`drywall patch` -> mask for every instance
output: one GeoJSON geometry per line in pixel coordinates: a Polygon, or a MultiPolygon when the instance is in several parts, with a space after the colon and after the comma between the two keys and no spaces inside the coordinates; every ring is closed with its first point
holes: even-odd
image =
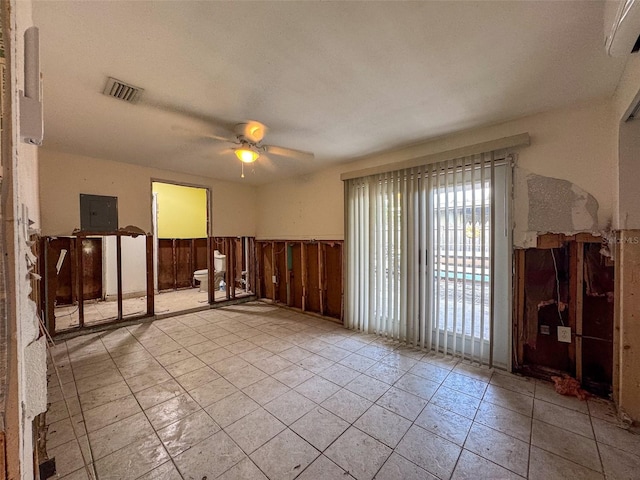
{"type": "Polygon", "coordinates": [[[527,177],[527,189],[529,206],[528,211],[528,231],[562,233],[580,231],[598,231],[598,213],[599,205],[596,199],[590,194],[576,185],[566,180],[543,176],[530,173],[527,177]]]}
{"type": "Polygon", "coordinates": [[[24,350],[25,377],[27,380],[25,383],[25,395],[23,399],[25,407],[25,416],[30,421],[40,413],[44,412],[47,408],[46,366],[46,337],[42,336],[37,340],[29,344],[24,350]]]}

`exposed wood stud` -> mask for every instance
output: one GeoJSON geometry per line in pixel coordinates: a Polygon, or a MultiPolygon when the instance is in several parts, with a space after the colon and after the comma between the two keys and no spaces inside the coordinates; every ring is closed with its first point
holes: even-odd
{"type": "Polygon", "coordinates": [[[122,321],[123,315],[123,307],[122,276],[122,247],[121,236],[117,234],[116,239],[117,279],[117,319],[122,321]]]}
{"type": "Polygon", "coordinates": [[[576,292],[575,313],[576,317],[575,334],[576,375],[576,379],[581,383],[583,376],[582,340],[583,328],[583,307],[584,285],[584,243],[580,242],[576,242],[576,276],[575,294],[576,292]]]}
{"type": "Polygon", "coordinates": [[[147,305],[147,315],[151,316],[154,315],[154,273],[153,250],[153,243],[154,241],[153,236],[149,235],[146,238],[146,275],[147,283],[146,287],[147,305]]]}
{"type": "Polygon", "coordinates": [[[77,288],[77,294],[79,321],[79,326],[81,329],[84,325],[84,291],[83,273],[82,237],[77,237],[71,241],[72,248],[76,251],[74,256],[76,260],[75,265],[77,288]]]}

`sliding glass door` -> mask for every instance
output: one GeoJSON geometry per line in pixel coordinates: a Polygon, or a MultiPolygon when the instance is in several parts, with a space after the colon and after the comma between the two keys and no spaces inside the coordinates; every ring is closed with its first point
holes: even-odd
{"type": "Polygon", "coordinates": [[[507,366],[509,355],[510,232],[509,211],[511,168],[506,161],[497,162],[488,154],[348,181],[347,190],[348,211],[346,323],[349,327],[385,336],[418,346],[488,364],[507,366]]]}

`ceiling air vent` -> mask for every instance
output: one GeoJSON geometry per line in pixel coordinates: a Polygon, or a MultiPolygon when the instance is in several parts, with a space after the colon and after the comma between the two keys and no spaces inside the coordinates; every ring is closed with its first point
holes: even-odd
{"type": "Polygon", "coordinates": [[[135,103],[144,90],[138,87],[133,86],[111,77],[108,77],[105,88],[103,92],[105,95],[131,103],[135,103]]]}

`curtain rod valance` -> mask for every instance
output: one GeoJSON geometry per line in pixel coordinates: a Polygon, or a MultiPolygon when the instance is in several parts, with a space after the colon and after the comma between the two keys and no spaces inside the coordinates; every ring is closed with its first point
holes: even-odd
{"type": "Polygon", "coordinates": [[[427,155],[412,159],[349,172],[341,173],[341,180],[346,180],[411,168],[433,163],[484,153],[511,148],[530,145],[530,138],[528,133],[523,133],[494,140],[427,155]]]}

